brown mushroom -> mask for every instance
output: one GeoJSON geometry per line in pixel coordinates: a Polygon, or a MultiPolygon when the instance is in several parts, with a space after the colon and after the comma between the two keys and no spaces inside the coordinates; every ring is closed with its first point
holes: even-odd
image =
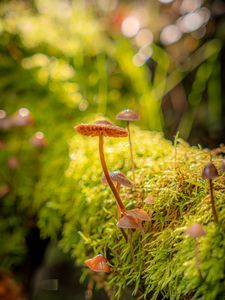
{"type": "Polygon", "coordinates": [[[208,179],[209,181],[210,191],[210,195],[212,211],[213,216],[215,224],[216,223],[218,223],[218,218],[215,205],[213,190],[213,179],[218,177],[219,175],[217,170],[215,166],[211,161],[210,163],[206,164],[206,165],[203,170],[202,174],[202,178],[204,179],[208,179]]]}
{"type": "MultiPolygon", "coordinates": [[[[132,182],[120,171],[114,171],[109,173],[110,177],[115,185],[118,192],[119,193],[120,193],[120,189],[121,185],[128,186],[126,187],[130,187],[132,186],[132,182]]],[[[120,208],[117,203],[117,207],[118,219],[119,221],[121,218],[121,213],[120,208]]],[[[104,185],[108,184],[108,183],[104,174],[102,177],[102,182],[104,185]]]]}
{"type": "Polygon", "coordinates": [[[31,140],[31,143],[35,148],[42,149],[46,147],[48,143],[46,138],[43,132],[39,131],[35,133],[31,140]]]}
{"type": "Polygon", "coordinates": [[[116,115],[116,119],[126,121],[127,128],[128,132],[128,136],[130,148],[130,152],[132,167],[133,181],[135,184],[135,169],[133,153],[132,143],[131,139],[130,128],[130,122],[136,121],[140,119],[139,115],[137,113],[130,109],[125,109],[116,115]]]}
{"type": "Polygon", "coordinates": [[[197,239],[200,237],[205,235],[206,233],[202,226],[198,223],[195,223],[190,226],[189,226],[185,232],[185,234],[189,235],[190,237],[194,238],[194,252],[196,263],[196,267],[198,271],[199,275],[202,281],[203,279],[203,277],[201,272],[199,256],[198,241],[197,239]]]}
{"type": "Polygon", "coordinates": [[[126,210],[124,205],[116,188],[113,183],[112,179],[110,177],[108,169],[106,163],[104,153],[104,136],[113,137],[125,137],[129,134],[126,132],[128,131],[123,128],[116,126],[109,122],[105,120],[101,120],[94,123],[88,124],[81,124],[76,126],[75,129],[78,132],[83,135],[90,136],[98,136],[99,138],[99,149],[100,159],[103,171],[107,181],[114,195],[118,205],[123,213],[126,214],[126,210]]]}
{"type": "Polygon", "coordinates": [[[84,263],[93,271],[103,273],[107,273],[111,272],[111,268],[109,266],[106,258],[101,254],[98,255],[90,259],[86,260],[85,261],[84,263]]]}
{"type": "Polygon", "coordinates": [[[225,159],[223,159],[221,163],[221,171],[224,172],[225,172],[225,159]]]}

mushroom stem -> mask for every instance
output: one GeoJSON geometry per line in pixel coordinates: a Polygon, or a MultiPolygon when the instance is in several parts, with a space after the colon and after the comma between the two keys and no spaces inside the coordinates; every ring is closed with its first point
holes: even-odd
{"type": "Polygon", "coordinates": [[[210,190],[210,194],[211,202],[212,212],[215,224],[216,223],[218,223],[218,218],[215,206],[215,204],[213,190],[213,184],[212,179],[209,179],[210,190]]]}
{"type": "Polygon", "coordinates": [[[103,135],[100,135],[99,138],[99,149],[100,159],[103,171],[105,175],[107,181],[114,195],[118,205],[119,206],[121,211],[125,214],[126,214],[126,210],[124,205],[123,204],[118,192],[111,179],[109,173],[106,163],[104,153],[104,142],[103,135]]]}
{"type": "Polygon", "coordinates": [[[127,122],[128,138],[129,140],[130,152],[132,167],[132,169],[133,181],[135,185],[135,168],[134,164],[133,149],[131,140],[130,127],[130,123],[128,120],[127,122]]]}
{"type": "Polygon", "coordinates": [[[138,223],[142,238],[144,244],[145,244],[145,240],[144,242],[145,236],[145,231],[143,226],[140,220],[139,221],[138,223]]]}
{"type": "Polygon", "coordinates": [[[201,272],[200,263],[199,255],[198,244],[197,238],[194,238],[194,252],[196,263],[196,267],[198,271],[199,275],[201,279],[202,281],[203,279],[203,277],[201,272]]]}
{"type": "MultiPolygon", "coordinates": [[[[119,206],[117,202],[117,210],[118,220],[122,219],[121,218],[121,211],[119,206]]],[[[121,186],[119,182],[117,182],[116,188],[118,192],[119,194],[120,192],[120,186],[121,186]]]]}
{"type": "Polygon", "coordinates": [[[133,264],[135,271],[137,271],[137,266],[135,261],[134,250],[132,240],[132,229],[128,229],[128,239],[130,246],[131,256],[133,264]]]}

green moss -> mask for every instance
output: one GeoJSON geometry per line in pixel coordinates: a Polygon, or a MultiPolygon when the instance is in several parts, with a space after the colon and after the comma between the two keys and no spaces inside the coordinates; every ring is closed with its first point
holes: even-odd
{"type": "MultiPolygon", "coordinates": [[[[224,231],[225,209],[223,204],[225,199],[224,174],[214,181],[216,202],[220,223],[217,227],[212,221],[211,210],[208,192],[208,182],[201,179],[201,171],[208,158],[207,152],[188,145],[179,139],[176,149],[158,133],[142,131],[132,126],[135,154],[137,185],[135,191],[126,187],[121,190],[121,195],[128,209],[136,207],[144,208],[152,217],[152,222],[144,224],[145,236],[143,241],[139,231],[132,232],[132,242],[136,259],[132,262],[130,246],[124,239],[116,225],[116,207],[114,198],[108,187],[101,185],[102,172],[98,156],[98,143],[97,138],[89,138],[75,134],[70,144],[70,162],[64,178],[65,184],[61,187],[62,194],[48,199],[43,206],[39,224],[42,229],[43,233],[57,231],[61,235],[59,243],[62,249],[74,256],[78,265],[82,266],[84,274],[88,273],[87,268],[82,265],[84,260],[100,253],[105,254],[114,272],[105,278],[105,288],[113,290],[116,298],[120,297],[124,289],[129,285],[132,289],[134,295],[154,299],[163,298],[168,299],[223,299],[224,293],[225,236],[224,231]],[[186,226],[196,221],[202,223],[208,235],[199,239],[200,259],[204,282],[200,280],[195,264],[194,253],[194,241],[183,234],[186,226]],[[144,199],[150,195],[154,196],[155,201],[152,207],[144,203],[144,199]],[[60,218],[56,225],[51,223],[51,216],[53,212],[60,218]],[[42,215],[48,215],[50,230],[46,226],[46,220],[42,215]]],[[[110,170],[120,169],[131,178],[128,143],[126,138],[116,139],[105,138],[106,159],[110,170]]],[[[215,163],[219,168],[220,158],[215,158],[215,163]]]]}

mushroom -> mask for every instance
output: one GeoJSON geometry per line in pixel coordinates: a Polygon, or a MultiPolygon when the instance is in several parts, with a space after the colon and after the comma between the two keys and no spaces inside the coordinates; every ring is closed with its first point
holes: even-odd
{"type": "Polygon", "coordinates": [[[145,235],[144,229],[142,225],[142,221],[150,221],[151,219],[149,215],[142,209],[141,209],[135,208],[137,209],[134,209],[127,211],[127,215],[136,218],[138,222],[138,226],[141,232],[142,238],[144,241],[145,235]]]}
{"type": "MultiPolygon", "coordinates": [[[[120,208],[120,210],[124,213],[122,214],[126,214],[126,209],[114,184],[111,178],[110,177],[108,169],[106,163],[104,153],[104,136],[113,137],[125,137],[129,134],[126,132],[128,131],[123,128],[117,126],[106,120],[99,120],[94,123],[77,125],[74,129],[81,134],[87,136],[98,136],[99,138],[99,151],[100,159],[103,171],[106,179],[113,193],[116,200],[117,204],[120,208]]],[[[122,230],[122,234],[126,240],[126,235],[122,230]]]]}
{"type": "Polygon", "coordinates": [[[42,149],[46,147],[48,143],[46,138],[44,134],[44,133],[39,131],[35,133],[31,140],[31,143],[35,148],[42,149]]]}
{"type": "Polygon", "coordinates": [[[111,268],[109,266],[106,258],[101,254],[98,255],[90,259],[86,260],[85,261],[84,263],[93,271],[101,273],[109,273],[111,272],[111,268]]]}
{"type": "Polygon", "coordinates": [[[10,121],[12,126],[17,126],[21,127],[26,126],[30,126],[34,124],[34,120],[32,115],[30,111],[26,108],[21,108],[10,117],[10,121]]]}
{"type": "Polygon", "coordinates": [[[190,226],[189,226],[185,232],[185,234],[189,235],[190,237],[194,238],[194,253],[196,262],[196,266],[201,280],[203,280],[203,277],[201,272],[199,256],[198,241],[197,239],[200,237],[205,235],[206,233],[203,228],[199,223],[195,223],[190,226]]]}
{"type": "Polygon", "coordinates": [[[138,114],[132,110],[130,109],[125,109],[116,115],[116,119],[118,120],[122,120],[127,122],[126,125],[127,125],[128,135],[129,142],[130,148],[130,152],[132,167],[133,181],[135,184],[135,169],[134,162],[133,151],[131,139],[130,128],[130,122],[139,120],[140,118],[138,114]]]}
{"type": "Polygon", "coordinates": [[[202,173],[202,177],[203,179],[207,179],[209,180],[210,190],[210,195],[212,211],[213,216],[215,224],[216,223],[218,223],[218,219],[216,210],[214,198],[213,191],[213,183],[212,181],[213,179],[219,177],[218,172],[215,166],[211,161],[210,163],[206,164],[204,168],[202,173]]]}
{"type": "Polygon", "coordinates": [[[19,167],[20,163],[18,159],[14,156],[11,156],[7,161],[8,167],[11,169],[17,169],[19,167]]]}
{"type": "Polygon", "coordinates": [[[8,117],[7,119],[7,115],[5,111],[4,110],[0,110],[0,129],[1,129],[5,130],[10,128],[11,124],[10,120],[9,119],[8,117]]]}
{"type": "Polygon", "coordinates": [[[135,270],[137,269],[134,255],[134,251],[132,241],[132,229],[136,229],[139,228],[139,224],[137,218],[130,216],[126,214],[125,216],[118,221],[117,226],[121,229],[128,229],[129,234],[128,235],[128,239],[130,246],[131,256],[133,263],[134,268],[135,270]]]}
{"type": "MultiPolygon", "coordinates": [[[[132,186],[132,182],[120,171],[114,171],[109,173],[110,177],[115,185],[118,192],[119,193],[120,193],[120,189],[121,185],[128,186],[126,187],[130,187],[132,186]]],[[[120,208],[117,203],[118,220],[122,219],[121,218],[121,213],[120,208]]],[[[104,174],[102,177],[102,183],[105,185],[109,184],[108,183],[104,174]]]]}

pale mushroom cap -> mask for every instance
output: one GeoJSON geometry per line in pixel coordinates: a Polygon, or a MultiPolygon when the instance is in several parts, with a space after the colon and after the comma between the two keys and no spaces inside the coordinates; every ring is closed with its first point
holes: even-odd
{"type": "Polygon", "coordinates": [[[20,108],[19,110],[12,115],[9,119],[12,126],[29,126],[34,124],[34,120],[32,115],[30,111],[26,108],[20,108]]]}
{"type": "MultiPolygon", "coordinates": [[[[120,183],[122,185],[130,187],[132,186],[132,182],[120,171],[114,171],[109,173],[110,177],[111,178],[113,182],[120,183]]],[[[104,174],[102,177],[102,183],[106,185],[108,184],[106,179],[104,174]]]]}
{"type": "Polygon", "coordinates": [[[121,218],[117,224],[118,227],[121,228],[135,229],[139,227],[138,222],[138,221],[135,217],[126,215],[122,218],[121,218]]]}
{"type": "Polygon", "coordinates": [[[217,170],[214,164],[210,162],[211,163],[206,164],[203,170],[202,174],[202,178],[205,179],[213,179],[218,177],[219,175],[217,170]]]}
{"type": "Polygon", "coordinates": [[[85,261],[84,263],[92,270],[96,272],[98,272],[103,273],[101,272],[107,273],[111,272],[111,268],[109,266],[107,262],[107,259],[101,254],[98,255],[90,259],[86,260],[85,261]]]}
{"type": "Polygon", "coordinates": [[[187,234],[192,237],[195,238],[202,236],[204,236],[206,233],[203,228],[199,223],[195,223],[193,224],[187,228],[187,231],[186,229],[185,234],[187,234]]]}
{"type": "Polygon", "coordinates": [[[38,148],[42,148],[46,147],[48,143],[46,138],[44,134],[45,133],[38,131],[40,132],[36,132],[32,138],[31,140],[31,144],[35,147],[38,148]]]}
{"type": "Polygon", "coordinates": [[[128,134],[127,130],[118,126],[114,125],[109,122],[105,120],[101,120],[94,123],[86,124],[80,124],[74,127],[75,130],[81,134],[87,136],[99,136],[101,135],[111,137],[126,137],[129,135],[128,134]]]}
{"type": "Polygon", "coordinates": [[[127,211],[127,215],[130,216],[134,217],[139,220],[142,221],[150,221],[150,216],[142,209],[134,209],[127,211]]]}
{"type": "Polygon", "coordinates": [[[130,109],[126,109],[122,111],[117,114],[116,117],[117,120],[130,121],[136,121],[140,119],[139,115],[137,113],[130,109]]]}

